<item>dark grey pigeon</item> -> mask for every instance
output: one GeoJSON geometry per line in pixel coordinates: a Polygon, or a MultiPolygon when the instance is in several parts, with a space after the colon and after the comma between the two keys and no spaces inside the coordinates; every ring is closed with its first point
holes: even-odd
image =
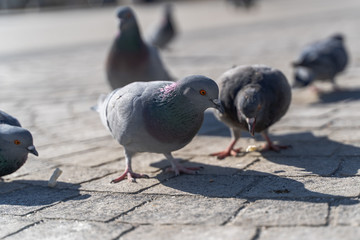
{"type": "Polygon", "coordinates": [[[133,11],[128,7],[120,7],[117,13],[117,17],[120,19],[119,30],[119,34],[115,39],[109,53],[106,64],[107,78],[112,88],[115,89],[136,81],[172,80],[170,76],[167,72],[160,58],[157,48],[146,43],[142,39],[140,31],[133,11]]]}
{"type": "Polygon", "coordinates": [[[327,80],[332,82],[334,90],[338,89],[335,80],[336,75],[344,70],[348,62],[348,55],[344,45],[344,36],[340,34],[336,34],[328,38],[320,41],[310,44],[303,49],[298,59],[293,63],[295,74],[295,78],[294,87],[304,87],[312,84],[314,80],[327,80]]]}
{"type": "Polygon", "coordinates": [[[131,181],[135,181],[135,178],[146,177],[146,175],[134,173],[131,166],[131,159],[134,154],[140,152],[151,152],[164,154],[171,164],[171,169],[177,176],[180,172],[189,173],[195,173],[194,169],[190,169],[183,166],[176,162],[173,158],[171,152],[180,149],[189,143],[199,130],[203,121],[205,109],[213,107],[221,110],[220,103],[218,99],[219,91],[217,84],[212,80],[204,76],[197,75],[190,76],[176,82],[167,81],[135,82],[124,87],[115,90],[107,96],[100,96],[98,104],[94,109],[98,111],[102,122],[116,140],[124,147],[125,151],[126,169],[120,177],[111,181],[116,183],[126,178],[131,181]]]}
{"type": "Polygon", "coordinates": [[[9,125],[21,127],[21,126],[18,120],[10,115],[0,110],[0,124],[7,124],[9,125]]]}
{"type": "Polygon", "coordinates": [[[33,139],[31,133],[27,130],[21,127],[19,122],[13,117],[9,115],[2,111],[0,111],[0,177],[10,174],[14,172],[20,168],[26,161],[29,153],[31,153],[37,156],[39,155],[35,148],[33,144],[33,139]]]}
{"type": "Polygon", "coordinates": [[[230,156],[236,155],[240,149],[233,149],[240,136],[241,131],[249,131],[253,136],[255,132],[260,132],[267,142],[262,150],[273,150],[278,151],[282,148],[288,147],[273,144],[269,138],[268,133],[268,128],[282,117],[288,110],[291,100],[291,89],[285,76],[279,70],[262,65],[255,65],[249,66],[245,65],[232,68],[226,72],[219,78],[218,83],[220,91],[220,97],[221,103],[224,109],[224,114],[217,113],[217,117],[222,121],[230,128],[232,136],[232,140],[230,145],[224,151],[211,154],[212,156],[216,156],[220,159],[230,156]]]}
{"type": "Polygon", "coordinates": [[[236,7],[242,7],[248,9],[249,9],[254,6],[257,0],[228,0],[226,1],[236,7]]]}
{"type": "Polygon", "coordinates": [[[150,43],[155,46],[161,49],[163,49],[167,47],[170,42],[174,39],[177,33],[175,23],[173,17],[173,6],[170,4],[166,4],[164,8],[164,13],[161,21],[159,25],[155,28],[154,32],[150,35],[149,40],[150,43]]]}

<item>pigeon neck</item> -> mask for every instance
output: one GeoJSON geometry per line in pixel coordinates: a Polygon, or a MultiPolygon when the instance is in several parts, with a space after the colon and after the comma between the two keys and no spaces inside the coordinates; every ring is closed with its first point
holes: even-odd
{"type": "Polygon", "coordinates": [[[117,50],[124,51],[132,51],[141,49],[144,45],[144,43],[142,39],[140,34],[139,29],[134,27],[133,29],[128,30],[124,31],[120,31],[119,35],[116,38],[116,43],[115,45],[117,50]]]}

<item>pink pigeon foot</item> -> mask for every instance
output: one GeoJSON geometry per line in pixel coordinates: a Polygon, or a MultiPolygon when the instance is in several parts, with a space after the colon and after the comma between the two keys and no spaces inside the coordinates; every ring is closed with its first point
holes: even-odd
{"type": "Polygon", "coordinates": [[[241,148],[233,149],[228,148],[223,151],[210,154],[210,156],[217,156],[217,159],[223,159],[229,156],[237,156],[237,155],[241,150],[241,148]]]}
{"type": "Polygon", "coordinates": [[[180,163],[175,163],[175,167],[170,167],[165,170],[167,172],[174,172],[176,176],[180,175],[180,173],[191,174],[197,174],[201,167],[186,167],[182,165],[178,164],[180,163]]]}
{"type": "Polygon", "coordinates": [[[111,183],[117,183],[125,179],[126,178],[131,182],[136,182],[136,178],[149,178],[149,176],[148,175],[135,173],[133,171],[128,168],[127,168],[120,177],[117,178],[112,180],[111,183]]]}
{"type": "Polygon", "coordinates": [[[280,152],[281,149],[286,149],[291,147],[291,145],[278,145],[271,143],[267,143],[262,147],[261,151],[271,151],[280,152]]]}

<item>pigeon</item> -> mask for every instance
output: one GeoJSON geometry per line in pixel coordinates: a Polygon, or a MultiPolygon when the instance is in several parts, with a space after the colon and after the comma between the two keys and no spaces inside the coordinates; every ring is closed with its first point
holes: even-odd
{"type": "Polygon", "coordinates": [[[162,49],[166,48],[169,43],[175,38],[177,32],[176,29],[175,23],[173,19],[173,8],[171,4],[166,4],[164,8],[164,14],[163,18],[161,22],[150,36],[148,41],[154,46],[158,47],[158,48],[162,49]]]}
{"type": "Polygon", "coordinates": [[[0,177],[10,174],[14,172],[20,168],[26,161],[29,153],[31,153],[38,156],[38,152],[33,144],[33,139],[31,133],[27,130],[21,127],[20,123],[17,119],[2,111],[0,111],[0,177]]]}
{"type": "Polygon", "coordinates": [[[106,96],[100,96],[98,104],[95,108],[99,113],[102,122],[116,140],[125,148],[126,168],[123,174],[112,181],[114,183],[119,182],[127,177],[129,181],[135,181],[135,178],[140,178],[147,177],[146,175],[133,172],[131,165],[132,156],[136,153],[141,152],[150,152],[163,154],[170,162],[172,167],[168,170],[174,171],[177,176],[181,172],[191,174],[196,173],[196,169],[186,168],[175,161],[171,153],[172,152],[181,148],[188,144],[196,134],[200,128],[204,117],[204,111],[208,108],[215,108],[221,110],[220,100],[218,100],[219,90],[216,82],[204,76],[198,75],[192,75],[180,80],[176,82],[168,81],[136,82],[115,90],[106,96]]]}
{"type": "Polygon", "coordinates": [[[119,30],[120,30],[118,35],[115,39],[108,55],[106,63],[106,70],[108,82],[113,89],[119,88],[136,81],[173,80],[165,68],[160,58],[157,48],[144,42],[141,35],[134,13],[130,7],[120,7],[117,13],[117,17],[120,19],[119,30]]]}
{"type": "Polygon", "coordinates": [[[223,151],[210,154],[216,156],[220,159],[230,156],[235,156],[241,149],[233,149],[240,136],[242,130],[249,131],[252,136],[257,132],[261,133],[267,142],[261,150],[271,150],[278,151],[283,148],[287,148],[288,146],[275,145],[270,139],[268,135],[268,128],[282,117],[288,110],[291,100],[291,88],[285,76],[279,70],[263,65],[245,65],[235,67],[227,71],[219,78],[218,82],[220,90],[220,100],[224,110],[224,114],[217,112],[216,116],[230,128],[232,139],[231,144],[223,151]]]}
{"type": "Polygon", "coordinates": [[[228,0],[226,1],[236,7],[243,7],[247,9],[249,9],[254,6],[257,0],[228,0]]]}
{"type": "Polygon", "coordinates": [[[335,35],[320,41],[315,42],[305,47],[302,51],[298,59],[292,64],[295,69],[295,81],[292,87],[304,87],[310,85],[315,80],[327,80],[331,81],[334,90],[337,90],[338,88],[335,81],[335,76],[344,70],[348,62],[348,55],[344,45],[344,36],[340,34],[335,34],[335,35]]]}

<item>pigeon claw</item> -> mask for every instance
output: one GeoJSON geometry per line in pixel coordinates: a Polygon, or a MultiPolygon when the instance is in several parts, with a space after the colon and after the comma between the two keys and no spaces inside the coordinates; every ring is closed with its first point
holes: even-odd
{"type": "Polygon", "coordinates": [[[125,178],[129,179],[127,180],[131,182],[136,182],[136,178],[149,178],[149,176],[145,174],[141,174],[135,173],[129,170],[125,170],[123,174],[119,177],[117,178],[112,180],[111,183],[117,183],[125,179],[125,178]]]}
{"type": "Polygon", "coordinates": [[[165,170],[165,172],[174,172],[177,177],[178,175],[179,177],[180,173],[191,174],[198,174],[200,169],[203,167],[186,167],[179,164],[178,164],[174,166],[176,167],[170,167],[165,170]]]}
{"type": "Polygon", "coordinates": [[[271,151],[280,152],[282,148],[283,149],[286,149],[291,148],[291,145],[281,145],[271,144],[273,143],[269,144],[267,143],[262,147],[261,151],[263,152],[267,151],[271,151]]]}
{"type": "Polygon", "coordinates": [[[226,149],[223,151],[210,154],[210,156],[215,156],[220,160],[225,158],[229,156],[237,156],[237,155],[241,150],[241,148],[237,148],[239,149],[226,149]]]}

